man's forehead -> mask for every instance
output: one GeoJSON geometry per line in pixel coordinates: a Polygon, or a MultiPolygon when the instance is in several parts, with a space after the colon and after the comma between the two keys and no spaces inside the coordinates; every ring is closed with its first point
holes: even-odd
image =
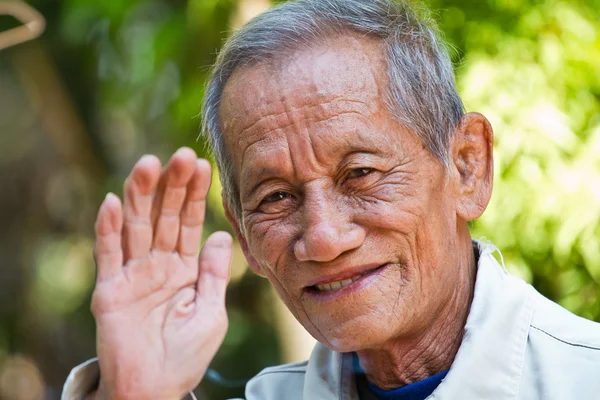
{"type": "MultiPolygon", "coordinates": [[[[320,44],[314,47],[301,49],[276,62],[259,64],[237,70],[228,81],[223,94],[221,106],[221,125],[225,136],[239,136],[261,121],[286,123],[283,121],[276,121],[282,114],[297,111],[314,114],[309,117],[327,119],[327,113],[343,112],[349,102],[361,103],[372,111],[378,107],[387,79],[382,47],[379,41],[366,37],[343,36],[320,44]]],[[[232,144],[243,138],[237,137],[226,141],[232,144]]]]}

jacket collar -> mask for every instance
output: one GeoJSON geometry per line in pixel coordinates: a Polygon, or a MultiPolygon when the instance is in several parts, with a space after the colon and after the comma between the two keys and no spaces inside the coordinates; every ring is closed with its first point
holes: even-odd
{"type": "MultiPolygon", "coordinates": [[[[500,266],[492,254],[498,249],[490,243],[473,241],[479,252],[478,267],[473,301],[465,327],[464,336],[458,352],[447,376],[428,399],[433,400],[446,400],[460,398],[508,399],[517,397],[518,393],[526,344],[533,311],[533,300],[529,297],[526,283],[508,274],[504,267],[500,266]]],[[[317,343],[308,362],[304,386],[304,399],[345,400],[358,400],[351,354],[336,353],[317,343]]]]}

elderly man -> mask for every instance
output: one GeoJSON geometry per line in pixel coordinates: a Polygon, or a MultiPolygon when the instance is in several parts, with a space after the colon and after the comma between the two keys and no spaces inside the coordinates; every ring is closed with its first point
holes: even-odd
{"type": "MultiPolygon", "coordinates": [[[[455,87],[452,65],[432,23],[403,3],[390,0],[299,0],[272,9],[239,30],[224,46],[206,92],[203,122],[222,176],[224,207],[252,271],[267,278],[290,310],[318,342],[308,362],[269,368],[248,383],[246,398],[270,400],[295,399],[600,399],[600,326],[572,315],[509,274],[494,260],[494,245],[471,241],[467,223],[481,216],[491,198],[493,170],[492,129],[482,114],[465,114],[455,87]]],[[[155,156],[142,156],[125,183],[123,202],[109,193],[98,212],[96,257],[99,272],[91,306],[97,323],[97,359],[75,369],[65,384],[64,398],[129,399],[179,399],[197,385],[224,337],[227,323],[224,301],[231,251],[231,236],[220,231],[211,235],[197,256],[211,173],[209,163],[185,148],[178,151],[163,169],[155,156]]]]}

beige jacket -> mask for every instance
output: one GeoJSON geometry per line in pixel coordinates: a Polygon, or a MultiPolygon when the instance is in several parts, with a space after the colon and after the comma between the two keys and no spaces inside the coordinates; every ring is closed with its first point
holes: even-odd
{"type": "MultiPolygon", "coordinates": [[[[492,255],[496,248],[491,244],[477,243],[480,253],[474,298],[465,328],[464,338],[448,374],[428,400],[501,400],[509,399],[530,400],[600,400],[600,325],[576,316],[540,295],[535,289],[521,280],[508,274],[492,255]]],[[[299,363],[267,368],[251,380],[246,387],[246,400],[358,400],[351,355],[336,353],[317,343],[308,361],[299,363]]],[[[97,363],[90,361],[74,369],[65,383],[63,399],[80,399],[98,379],[97,363]]]]}

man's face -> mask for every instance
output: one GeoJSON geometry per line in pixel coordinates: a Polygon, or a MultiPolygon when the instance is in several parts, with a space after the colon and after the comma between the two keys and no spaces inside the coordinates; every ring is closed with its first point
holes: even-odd
{"type": "Polygon", "coordinates": [[[452,297],[458,272],[456,251],[457,229],[465,223],[456,216],[457,190],[440,163],[427,150],[420,140],[391,116],[384,100],[388,83],[381,44],[365,37],[343,36],[312,48],[299,51],[276,65],[259,65],[237,71],[228,83],[223,98],[221,113],[226,144],[232,155],[242,203],[242,240],[250,263],[254,270],[268,278],[293,314],[316,339],[338,351],[352,351],[381,346],[390,339],[417,335],[426,329],[452,297]]]}

